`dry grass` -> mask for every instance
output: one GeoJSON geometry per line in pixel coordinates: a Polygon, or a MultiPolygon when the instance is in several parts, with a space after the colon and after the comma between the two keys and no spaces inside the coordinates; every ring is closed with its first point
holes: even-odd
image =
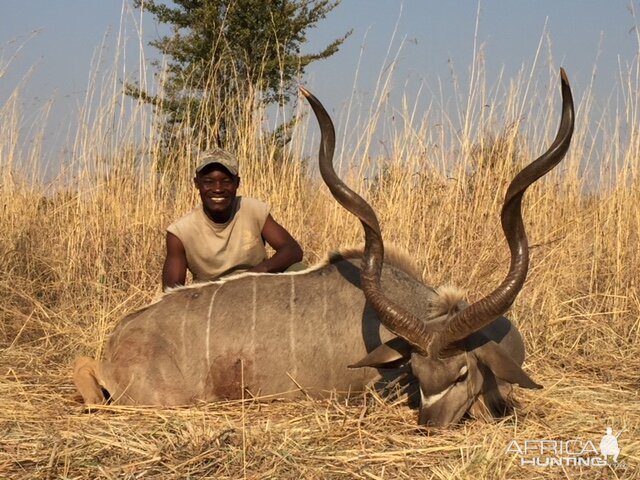
{"type": "MultiPolygon", "coordinates": [[[[640,341],[640,247],[640,138],[637,131],[638,90],[627,87],[624,118],[598,124],[595,136],[588,123],[592,99],[588,90],[578,100],[578,125],[570,153],[562,165],[526,195],[525,215],[533,248],[530,276],[510,315],[523,331],[528,348],[527,369],[545,390],[516,392],[522,407],[515,416],[498,421],[469,420],[445,430],[416,428],[416,414],[402,402],[391,403],[373,395],[349,399],[219,403],[179,409],[104,408],[85,414],[71,384],[69,363],[78,354],[100,355],[107,335],[122,316],[153,299],[159,288],[165,226],[198,202],[190,178],[192,164],[190,144],[185,143],[172,171],[159,175],[156,166],[163,161],[150,112],[139,106],[128,117],[116,107],[122,99],[110,89],[94,87],[82,123],[62,173],[49,184],[42,181],[39,168],[40,144],[21,150],[21,119],[17,96],[0,108],[0,273],[0,478],[517,478],[635,478],[640,458],[640,341]],[[620,431],[621,468],[521,466],[519,456],[504,452],[512,439],[599,440],[608,424],[620,431]],[[585,166],[602,177],[600,187],[594,188],[582,171],[585,166]],[[598,164],[594,164],[593,138],[605,138],[598,164]]],[[[488,292],[505,274],[508,256],[497,222],[503,192],[514,171],[546,148],[558,122],[557,73],[545,79],[552,91],[533,83],[525,73],[506,87],[487,88],[477,68],[467,108],[458,124],[431,108],[419,119],[407,108],[393,113],[404,125],[384,126],[388,106],[382,99],[366,125],[347,129],[361,148],[337,152],[342,173],[378,210],[386,239],[410,250],[430,284],[455,283],[467,289],[472,300],[488,292]],[[386,156],[367,153],[382,126],[388,137],[386,156]],[[525,103],[542,105],[539,111],[525,109],[525,103]]],[[[274,216],[303,243],[309,263],[323,256],[327,250],[361,241],[359,225],[336,205],[314,174],[313,157],[307,165],[302,161],[317,144],[316,126],[307,119],[298,124],[286,149],[278,149],[260,133],[264,113],[247,98],[247,112],[236,141],[242,157],[243,193],[270,201],[274,216]]],[[[385,80],[379,98],[385,98],[385,80]]]]}

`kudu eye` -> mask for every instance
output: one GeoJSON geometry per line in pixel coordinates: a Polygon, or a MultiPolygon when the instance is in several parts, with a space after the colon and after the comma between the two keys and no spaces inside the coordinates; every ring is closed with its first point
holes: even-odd
{"type": "Polygon", "coordinates": [[[468,376],[468,367],[465,365],[461,367],[457,377],[456,382],[458,383],[462,382],[466,380],[468,376]]]}

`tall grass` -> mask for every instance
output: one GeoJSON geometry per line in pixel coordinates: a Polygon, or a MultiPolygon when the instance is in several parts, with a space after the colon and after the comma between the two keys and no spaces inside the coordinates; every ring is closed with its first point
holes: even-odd
{"type": "MultiPolygon", "coordinates": [[[[192,182],[195,138],[186,134],[175,146],[170,169],[159,141],[158,121],[152,109],[122,97],[118,70],[92,75],[77,134],[57,178],[43,182],[40,142],[24,148],[18,90],[0,109],[0,299],[1,386],[7,407],[0,419],[10,430],[0,468],[15,475],[110,476],[122,462],[121,451],[156,452],[140,463],[128,456],[126,475],[144,474],[147,461],[159,476],[181,476],[179,466],[189,465],[194,476],[212,471],[219,477],[310,476],[317,465],[335,465],[334,475],[359,476],[369,470],[374,477],[415,475],[419,466],[423,476],[464,478],[469,475],[527,478],[486,432],[503,439],[515,436],[520,426],[469,426],[435,437],[415,436],[412,416],[400,408],[388,414],[407,421],[401,426],[387,416],[368,426],[345,419],[365,414],[336,402],[305,424],[307,408],[326,408],[312,403],[272,411],[277,426],[251,433],[250,444],[220,443],[223,431],[244,429],[246,411],[235,404],[200,410],[204,423],[197,413],[132,413],[95,420],[98,430],[79,438],[75,432],[93,421],[74,414],[65,420],[74,426],[51,425],[51,415],[65,415],[74,404],[68,366],[74,355],[100,355],[108,333],[122,316],[158,296],[166,225],[199,203],[192,182]],[[227,450],[228,464],[203,467],[205,457],[229,446],[243,451],[242,463],[227,450]],[[387,440],[402,452],[381,462],[373,452],[384,447],[382,423],[394,430],[387,440]],[[331,449],[322,439],[322,432],[338,445],[326,455],[309,456],[307,452],[331,449]],[[156,424],[158,429],[131,431],[126,423],[132,419],[141,425],[156,424]],[[471,437],[484,448],[456,453],[471,437]],[[20,446],[25,439],[18,431],[27,432],[39,441],[20,446]],[[339,443],[353,436],[361,440],[340,450],[339,443]],[[334,431],[336,414],[346,431],[334,431]],[[191,456],[186,460],[178,453],[185,447],[191,456]],[[451,446],[432,451],[434,442],[451,446]],[[256,464],[247,464],[248,447],[256,464]],[[286,442],[287,434],[298,439],[292,444],[286,442]]],[[[638,463],[638,373],[640,366],[640,297],[637,290],[640,267],[640,138],[637,127],[639,93],[634,69],[621,73],[623,102],[593,122],[593,92],[588,88],[577,96],[577,127],[565,162],[526,193],[524,213],[532,249],[531,268],[525,287],[509,313],[524,334],[528,349],[527,369],[550,388],[541,394],[521,393],[529,405],[528,436],[540,439],[565,432],[598,434],[605,421],[627,430],[624,454],[629,464],[638,463]],[[614,411],[609,408],[621,397],[625,401],[614,411]],[[553,431],[559,421],[565,430],[553,431]]],[[[488,86],[481,60],[477,61],[464,105],[453,115],[436,107],[448,103],[434,95],[423,114],[412,107],[418,99],[406,98],[399,108],[386,102],[392,78],[381,77],[370,115],[353,128],[348,111],[336,115],[339,137],[354,138],[353,146],[340,141],[336,161],[345,180],[371,202],[379,216],[385,240],[411,252],[429,284],[456,284],[466,289],[471,301],[489,292],[507,273],[508,253],[498,222],[504,190],[514,173],[548,148],[559,122],[560,106],[558,68],[550,63],[547,73],[532,76],[533,67],[488,86]],[[384,130],[386,150],[376,153],[376,134],[384,130]]],[[[336,204],[314,171],[319,132],[306,104],[300,102],[293,113],[298,119],[289,144],[281,148],[265,131],[270,119],[254,92],[233,102],[247,115],[237,119],[235,145],[241,160],[241,193],[268,201],[274,217],[300,241],[311,264],[330,250],[362,242],[359,224],[336,204]]],[[[46,110],[30,129],[44,128],[46,110]]],[[[571,475],[589,477],[594,471],[575,471],[571,475]]],[[[258,409],[251,420],[261,426],[258,409]]]]}

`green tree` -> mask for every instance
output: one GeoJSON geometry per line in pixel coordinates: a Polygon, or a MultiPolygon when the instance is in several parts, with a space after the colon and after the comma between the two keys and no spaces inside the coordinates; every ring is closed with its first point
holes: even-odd
{"type": "MultiPolygon", "coordinates": [[[[260,101],[266,104],[288,101],[295,88],[295,81],[312,61],[326,58],[336,53],[351,31],[338,38],[317,53],[301,54],[307,31],[312,28],[339,4],[341,0],[173,0],[170,5],[155,0],[134,0],[135,6],[151,13],[159,23],[170,25],[173,34],[149,43],[162,53],[166,59],[162,95],[152,95],[135,84],[126,83],[127,94],[152,104],[159,110],[165,142],[174,139],[179,132],[194,132],[200,144],[225,146],[228,142],[227,132],[250,115],[243,100],[257,94],[260,101]]],[[[163,65],[157,60],[154,64],[159,70],[163,65]]]]}

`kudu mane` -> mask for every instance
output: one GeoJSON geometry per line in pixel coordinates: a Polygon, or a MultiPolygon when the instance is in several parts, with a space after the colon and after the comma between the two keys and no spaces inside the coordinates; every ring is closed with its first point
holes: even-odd
{"type": "MultiPolygon", "coordinates": [[[[423,281],[422,273],[414,260],[407,251],[396,245],[387,245],[384,260],[386,264],[403,271],[413,278],[419,281],[423,281]]],[[[342,260],[361,259],[364,249],[363,245],[355,246],[342,248],[336,251],[330,252],[326,259],[317,264],[322,266],[336,263],[342,260]]]]}
{"type": "MultiPolygon", "coordinates": [[[[451,285],[446,285],[436,288],[437,295],[433,295],[430,299],[430,308],[426,316],[427,319],[432,319],[445,317],[453,313],[453,310],[460,307],[465,297],[465,292],[458,287],[451,285]]],[[[424,282],[423,275],[415,261],[406,250],[396,245],[385,245],[384,263],[404,272],[412,278],[420,282],[424,282]]],[[[328,257],[321,265],[331,264],[336,263],[342,260],[358,260],[362,258],[364,246],[347,247],[330,253],[328,257]]]]}

